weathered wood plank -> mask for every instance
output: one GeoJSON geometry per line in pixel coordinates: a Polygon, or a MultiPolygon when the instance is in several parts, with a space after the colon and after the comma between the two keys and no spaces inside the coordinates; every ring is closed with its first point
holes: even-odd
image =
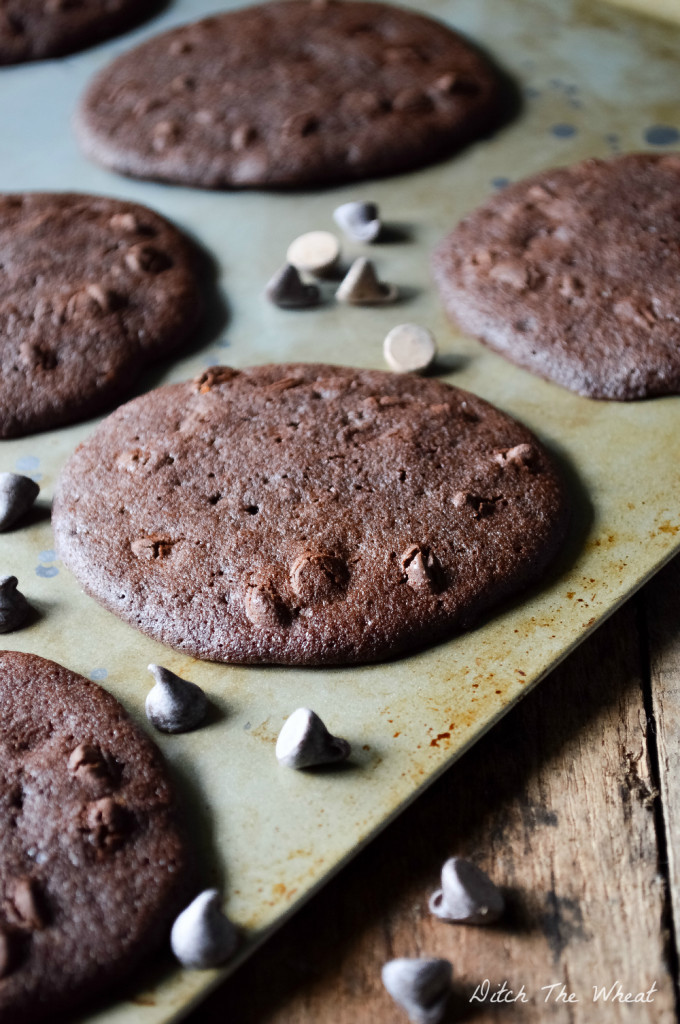
{"type": "Polygon", "coordinates": [[[192,1024],[216,1024],[228,1019],[244,1024],[393,1024],[402,1018],[380,986],[380,965],[391,956],[438,955],[452,959],[458,995],[449,1019],[537,1022],[669,1022],[675,1019],[673,982],[664,960],[663,918],[666,886],[657,869],[657,848],[635,608],[628,604],[333,881],[191,1019],[192,1024]],[[489,929],[444,925],[428,915],[426,903],[443,859],[454,853],[470,856],[508,890],[509,909],[504,921],[489,929]],[[523,984],[528,1001],[501,1006],[467,1002],[474,990],[487,977],[494,988],[504,982],[517,993],[523,984]],[[627,1006],[614,1002],[593,1004],[593,986],[610,988],[618,979],[625,992],[644,993],[655,983],[654,1002],[627,1006]],[[580,1002],[545,1001],[543,985],[565,984],[580,1002]]]}
{"type": "Polygon", "coordinates": [[[675,935],[675,950],[680,949],[680,559],[676,559],[648,585],[645,591],[645,604],[650,645],[650,661],[654,720],[656,729],[665,840],[665,855],[667,859],[675,935]]]}

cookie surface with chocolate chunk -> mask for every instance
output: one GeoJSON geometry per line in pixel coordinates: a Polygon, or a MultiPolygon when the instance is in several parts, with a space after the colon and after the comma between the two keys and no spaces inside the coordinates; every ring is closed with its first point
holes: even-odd
{"type": "Polygon", "coordinates": [[[138,204],[96,196],[72,194],[26,193],[0,196],[0,438],[20,436],[87,418],[128,394],[138,375],[149,363],[170,353],[189,338],[201,315],[198,254],[190,240],[161,216],[138,204]]]}
{"type": "Polygon", "coordinates": [[[629,154],[608,161],[588,160],[570,167],[545,171],[503,190],[464,219],[434,253],[434,272],[447,311],[460,327],[519,365],[576,392],[594,398],[625,400],[680,393],[680,321],[677,314],[680,295],[680,155],[629,154]]]}
{"type": "Polygon", "coordinates": [[[336,664],[377,660],[443,638],[472,623],[483,610],[538,578],[564,538],[567,517],[565,492],[551,459],[528,430],[476,396],[429,378],[312,364],[292,364],[245,369],[212,368],[195,381],[161,388],[116,410],[72,456],[58,481],[52,517],[60,556],[88,593],[121,618],[164,643],[203,659],[237,663],[336,664]]]}
{"type": "Polygon", "coordinates": [[[95,684],[53,662],[28,654],[0,651],[0,1019],[25,1024],[52,1019],[57,1011],[70,1009],[127,974],[166,939],[173,919],[187,897],[187,847],[178,823],[173,792],[159,751],[112,696],[95,684]]]}
{"type": "Polygon", "coordinates": [[[135,25],[154,10],[158,4],[153,0],[67,0],[0,0],[0,65],[4,65],[64,55],[96,43],[135,25]]]}
{"type": "Polygon", "coordinates": [[[224,13],[166,32],[118,58],[95,77],[81,102],[76,124],[83,148],[93,159],[124,174],[206,187],[318,185],[407,170],[440,158],[489,131],[502,116],[505,98],[498,74],[472,44],[441,23],[411,11],[379,3],[327,0],[282,0],[224,13]]]}

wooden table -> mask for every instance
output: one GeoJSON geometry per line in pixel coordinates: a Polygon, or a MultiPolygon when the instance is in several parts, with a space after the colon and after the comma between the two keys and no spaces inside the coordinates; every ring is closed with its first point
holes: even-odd
{"type": "Polygon", "coordinates": [[[665,1023],[676,1019],[680,882],[677,854],[680,850],[680,558],[674,561],[615,615],[377,839],[358,856],[201,1008],[189,1018],[191,1024],[371,1024],[407,1021],[382,988],[379,968],[391,957],[433,955],[453,961],[456,991],[446,1020],[665,1023]],[[490,928],[445,925],[427,913],[427,896],[437,884],[441,862],[453,853],[470,857],[505,888],[509,907],[503,920],[490,928]],[[504,983],[517,995],[523,985],[527,1002],[469,1001],[486,978],[490,982],[489,997],[504,983]],[[646,995],[649,1001],[626,1005],[614,998],[619,994],[646,995]],[[612,991],[609,1000],[593,1002],[594,986],[612,991]]]}

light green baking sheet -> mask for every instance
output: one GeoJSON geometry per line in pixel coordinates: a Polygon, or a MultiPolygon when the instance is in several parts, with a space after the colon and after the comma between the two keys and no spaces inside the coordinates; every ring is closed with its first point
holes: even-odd
{"type": "MultiPolygon", "coordinates": [[[[86,82],[111,56],[157,31],[233,4],[212,0],[177,0],[157,19],[128,36],[65,59],[0,71],[0,189],[88,190],[145,202],[192,232],[216,257],[227,319],[215,321],[184,357],[154,373],[148,382],[182,379],[220,361],[240,366],[269,361],[308,360],[382,367],[382,337],[398,322],[413,320],[432,328],[441,346],[441,377],[478,393],[530,425],[560,459],[572,484],[576,512],[569,549],[543,583],[478,629],[415,656],[377,666],[310,670],[224,666],[197,662],[146,639],[89,600],[56,558],[47,512],[57,474],[76,444],[92,431],[94,422],[0,444],[0,469],[27,472],[41,482],[40,515],[25,529],[0,536],[0,571],[14,573],[41,617],[32,627],[5,637],[5,645],[51,658],[104,684],[142,724],[150,661],[160,663],[204,686],[220,713],[216,721],[188,736],[156,736],[186,795],[205,855],[206,877],[223,887],[226,909],[247,933],[241,960],[640,585],[680,548],[680,397],[624,405],[589,401],[517,369],[447,324],[430,281],[427,255],[446,230],[505,181],[583,157],[640,149],[667,150],[677,144],[680,31],[584,0],[434,0],[416,5],[467,32],[496,55],[521,86],[524,109],[503,130],[444,163],[410,175],[332,190],[298,193],[213,193],[126,180],[91,165],[79,154],[70,127],[70,115],[86,82]],[[261,291],[294,236],[307,229],[332,227],[333,207],[354,197],[376,200],[397,240],[371,248],[381,275],[405,289],[404,302],[374,310],[327,305],[315,311],[284,312],[266,303],[261,291]],[[330,773],[296,773],[277,766],[274,741],[285,716],[302,704],[315,708],[332,730],[352,740],[350,766],[330,773]]],[[[227,972],[182,972],[168,958],[108,1005],[79,1019],[82,1024],[163,1024],[178,1020],[227,972]]],[[[345,245],[346,258],[367,250],[345,245]]]]}

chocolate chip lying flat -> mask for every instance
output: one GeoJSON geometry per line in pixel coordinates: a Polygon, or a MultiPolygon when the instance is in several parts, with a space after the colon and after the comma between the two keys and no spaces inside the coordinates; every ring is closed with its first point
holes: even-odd
{"type": "Polygon", "coordinates": [[[504,908],[504,899],[499,889],[482,870],[472,863],[462,858],[455,857],[447,860],[442,867],[441,876],[441,888],[433,893],[428,904],[431,912],[440,919],[453,923],[490,924],[499,918],[504,908]]]}
{"type": "Polygon", "coordinates": [[[433,335],[428,329],[416,324],[406,323],[395,326],[387,335],[384,342],[383,349],[385,360],[392,369],[398,372],[420,372],[428,368],[434,360],[436,355],[436,343],[433,335]]]}
{"type": "Polygon", "coordinates": [[[94,44],[131,27],[153,11],[153,0],[94,0],[4,0],[0,8],[0,65],[4,65],[64,55],[94,44]]]}
{"type": "Polygon", "coordinates": [[[186,844],[177,824],[174,798],[159,751],[129,718],[120,704],[100,687],[50,661],[17,652],[0,652],[0,888],[4,894],[0,907],[0,1020],[27,1024],[72,1014],[76,1005],[102,992],[135,969],[139,962],[166,941],[171,922],[189,897],[186,844]]]}
{"type": "Polygon", "coordinates": [[[298,664],[329,664],[376,660],[449,636],[498,601],[540,577],[565,536],[566,496],[553,462],[530,432],[482,400],[431,378],[311,364],[285,364],[244,369],[212,367],[194,381],[160,388],[120,408],[90,435],[68,461],[55,490],[53,521],[59,555],[89,593],[132,625],[188,654],[217,661],[298,664]],[[135,548],[140,537],[162,537],[164,557],[139,557],[135,548]],[[525,444],[533,454],[529,462],[515,456],[525,444]]]}
{"type": "Polygon", "coordinates": [[[337,264],[340,254],[340,246],[338,240],[332,233],[324,231],[311,231],[296,238],[289,246],[287,252],[287,261],[300,271],[320,276],[328,274],[337,264]]]}
{"type": "Polygon", "coordinates": [[[36,499],[40,489],[38,484],[30,478],[19,474],[5,472],[0,474],[0,531],[6,530],[14,526],[32,506],[36,499]]]}
{"type": "Polygon", "coordinates": [[[548,170],[504,189],[463,220],[437,248],[433,260],[435,276],[448,313],[466,330],[515,363],[577,392],[595,398],[626,400],[680,392],[680,256],[677,199],[680,183],[680,155],[628,154],[608,161],[588,160],[566,168],[548,170]]]}
{"type": "Polygon", "coordinates": [[[351,241],[369,243],[375,241],[381,232],[381,225],[377,204],[370,202],[351,201],[336,208],[333,214],[334,220],[351,241]]]}
{"type": "Polygon", "coordinates": [[[392,173],[429,163],[482,135],[500,119],[502,92],[499,76],[472,45],[438,21],[384,4],[353,1],[320,5],[301,0],[252,5],[165,32],[122,55],[96,76],[81,102],[76,127],[86,153],[122,173],[208,187],[321,184],[392,173]]]}
{"type": "Polygon", "coordinates": [[[197,254],[189,240],[163,218],[138,204],[87,195],[43,193],[0,196],[0,438],[19,436],[86,418],[123,397],[147,364],[170,353],[188,339],[200,318],[202,288],[197,254]]]}

